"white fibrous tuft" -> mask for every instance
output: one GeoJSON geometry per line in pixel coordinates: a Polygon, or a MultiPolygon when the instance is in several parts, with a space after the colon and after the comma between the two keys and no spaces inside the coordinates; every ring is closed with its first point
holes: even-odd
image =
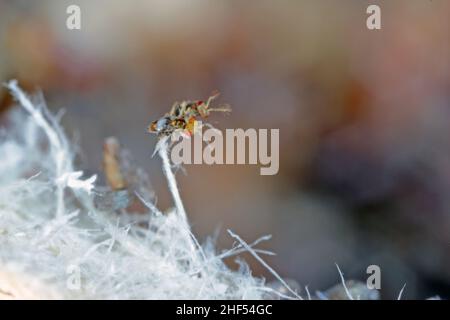
{"type": "Polygon", "coordinates": [[[60,177],[57,179],[57,183],[59,183],[70,188],[75,189],[85,190],[89,195],[94,187],[94,183],[96,180],[97,176],[95,175],[85,180],[80,179],[83,174],[83,171],[77,171],[75,172],[71,172],[65,173],[60,177]]]}
{"type": "MultiPolygon", "coordinates": [[[[0,298],[49,299],[230,299],[299,298],[298,294],[287,287],[284,294],[265,285],[264,279],[254,277],[247,266],[242,266],[237,272],[224,265],[223,259],[248,251],[267,268],[260,255],[271,254],[255,247],[268,236],[249,244],[230,231],[230,235],[237,241],[231,249],[219,253],[211,239],[200,245],[191,231],[187,217],[167,155],[167,144],[160,145],[158,151],[174,202],[174,208],[163,214],[151,201],[152,194],[135,193],[137,197],[147,209],[147,213],[116,212],[112,206],[110,210],[95,205],[95,197],[103,196],[96,191],[96,175],[86,175],[82,170],[74,168],[72,148],[59,123],[59,118],[48,111],[41,96],[32,98],[22,91],[15,80],[5,84],[21,107],[10,113],[6,127],[0,130],[0,298]]],[[[286,287],[285,283],[270,267],[270,271],[286,287]]]]}

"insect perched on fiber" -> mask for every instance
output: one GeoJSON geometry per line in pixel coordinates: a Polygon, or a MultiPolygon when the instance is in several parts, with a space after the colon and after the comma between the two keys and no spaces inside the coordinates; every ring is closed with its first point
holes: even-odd
{"type": "Polygon", "coordinates": [[[150,133],[154,133],[161,137],[172,135],[175,131],[180,130],[186,135],[191,136],[196,133],[199,128],[198,123],[199,118],[205,119],[209,116],[211,112],[229,112],[232,110],[227,106],[223,106],[215,108],[210,108],[210,103],[220,95],[216,92],[208,98],[206,102],[201,100],[191,101],[175,102],[172,107],[169,113],[167,113],[159,119],[152,122],[148,127],[147,131],[150,133]]]}

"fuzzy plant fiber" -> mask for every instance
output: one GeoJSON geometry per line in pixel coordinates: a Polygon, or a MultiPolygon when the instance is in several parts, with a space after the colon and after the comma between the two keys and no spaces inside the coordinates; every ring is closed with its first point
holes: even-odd
{"type": "Polygon", "coordinates": [[[23,92],[15,81],[5,84],[20,106],[8,115],[6,123],[0,133],[0,298],[39,299],[257,299],[282,297],[287,298],[300,298],[259,256],[268,253],[254,248],[263,238],[250,245],[229,230],[229,235],[237,240],[231,249],[219,252],[211,239],[200,245],[190,230],[189,223],[180,198],[174,175],[167,159],[167,144],[163,141],[158,147],[159,160],[156,156],[148,161],[161,161],[175,207],[163,213],[151,202],[152,195],[143,190],[138,190],[138,196],[148,209],[145,214],[134,214],[96,206],[94,197],[103,197],[97,191],[96,176],[88,176],[74,166],[74,148],[68,140],[59,123],[60,116],[50,114],[41,95],[29,96],[23,92]],[[247,265],[241,262],[239,271],[230,270],[222,260],[245,251],[249,252],[270,270],[285,289],[283,293],[266,285],[264,279],[253,277],[247,265]]]}

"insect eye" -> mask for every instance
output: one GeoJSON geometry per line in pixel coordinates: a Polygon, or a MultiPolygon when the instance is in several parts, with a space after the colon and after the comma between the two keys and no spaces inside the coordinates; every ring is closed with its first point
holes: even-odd
{"type": "Polygon", "coordinates": [[[151,132],[156,132],[156,121],[153,121],[148,127],[148,131],[151,132]]]}

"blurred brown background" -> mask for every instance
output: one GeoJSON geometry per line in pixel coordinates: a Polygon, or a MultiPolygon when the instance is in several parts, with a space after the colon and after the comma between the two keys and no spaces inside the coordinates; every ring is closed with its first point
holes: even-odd
{"type": "MultiPolygon", "coordinates": [[[[273,239],[262,246],[278,254],[266,259],[279,273],[315,290],[322,290],[340,281],[333,262],[338,262],[347,277],[366,281],[366,266],[375,263],[382,268],[382,298],[395,298],[403,284],[407,283],[404,298],[425,298],[433,295],[450,296],[450,20],[450,2],[443,0],[362,1],[358,0],[321,1],[162,1],[115,0],[77,1],[42,0],[38,1],[0,0],[0,81],[16,78],[29,90],[42,88],[52,111],[66,108],[63,123],[69,135],[79,137],[80,150],[79,165],[94,172],[100,172],[103,138],[115,135],[149,174],[160,205],[167,207],[170,201],[158,159],[150,157],[157,138],[144,132],[148,123],[160,116],[177,100],[206,98],[215,88],[221,91],[220,101],[231,104],[233,112],[229,117],[213,116],[213,124],[219,128],[280,128],[280,170],[277,176],[260,176],[257,166],[187,166],[187,175],[178,174],[182,193],[195,233],[202,239],[220,227],[219,248],[229,247],[232,243],[225,231],[229,227],[249,242],[264,234],[273,234],[273,239]],[[369,31],[366,27],[366,9],[369,4],[379,4],[382,10],[382,31],[369,31]],[[81,6],[82,30],[66,30],[66,9],[71,3],[81,6]]],[[[250,256],[244,256],[256,274],[271,277],[250,256]]],[[[10,102],[2,88],[0,110],[6,109],[10,102]]]]}

